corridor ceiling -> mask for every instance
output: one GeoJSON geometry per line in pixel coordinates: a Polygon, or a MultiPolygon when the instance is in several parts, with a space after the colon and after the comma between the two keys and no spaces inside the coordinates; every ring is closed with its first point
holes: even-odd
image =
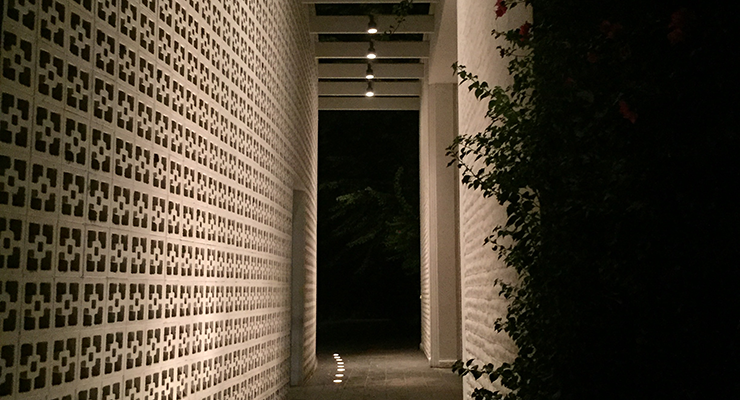
{"type": "Polygon", "coordinates": [[[318,66],[319,110],[418,110],[420,105],[421,81],[424,76],[424,64],[429,56],[429,41],[435,27],[434,12],[436,1],[423,0],[414,2],[409,14],[400,25],[392,9],[401,0],[302,0],[309,9],[311,33],[314,39],[318,66]],[[375,75],[373,81],[375,97],[366,97],[367,80],[365,76],[369,61],[375,75]],[[367,34],[367,29],[371,14],[377,24],[378,34],[367,34]],[[367,60],[366,55],[371,39],[378,57],[373,60],[367,60]],[[391,26],[398,26],[391,34],[391,26]]]}

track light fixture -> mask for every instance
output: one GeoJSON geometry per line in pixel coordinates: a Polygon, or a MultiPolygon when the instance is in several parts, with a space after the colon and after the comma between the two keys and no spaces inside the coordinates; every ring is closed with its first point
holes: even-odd
{"type": "Polygon", "coordinates": [[[367,33],[372,34],[374,34],[378,32],[377,26],[375,21],[373,15],[369,15],[369,21],[367,29],[367,33]]]}
{"type": "Polygon", "coordinates": [[[372,64],[368,63],[366,73],[366,79],[374,79],[375,76],[371,65],[372,64]]]}
{"type": "Polygon", "coordinates": [[[372,81],[369,80],[365,95],[368,97],[373,97],[374,95],[374,93],[372,81]]]}
{"type": "Polygon", "coordinates": [[[366,57],[369,59],[374,59],[376,58],[376,54],[374,46],[373,41],[370,41],[368,51],[366,57]]]}

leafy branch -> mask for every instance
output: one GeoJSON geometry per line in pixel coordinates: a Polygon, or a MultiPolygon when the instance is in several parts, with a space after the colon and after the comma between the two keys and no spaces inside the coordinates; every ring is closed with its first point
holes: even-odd
{"type": "MultiPolygon", "coordinates": [[[[492,36],[505,42],[496,49],[507,64],[511,84],[491,85],[462,65],[452,65],[460,82],[478,100],[487,103],[488,126],[480,132],[458,136],[446,152],[461,171],[463,185],[497,201],[506,210],[506,222],[494,228],[485,241],[519,277],[516,283],[495,282],[499,295],[509,300],[506,316],[495,321],[494,329],[512,337],[519,351],[513,362],[497,365],[458,361],[452,371],[496,384],[501,390],[478,388],[471,393],[474,399],[513,400],[619,398],[620,375],[625,371],[646,390],[639,398],[698,399],[708,390],[737,394],[729,380],[711,386],[695,384],[698,374],[717,383],[726,370],[699,363],[711,373],[684,368],[683,353],[675,350],[699,335],[710,334],[721,366],[740,356],[735,325],[721,323],[740,320],[740,307],[733,306],[728,318],[727,304],[740,305],[736,290],[708,285],[696,292],[698,274],[713,282],[715,275],[738,280],[737,268],[728,268],[729,256],[708,256],[706,249],[718,247],[709,239],[693,245],[682,239],[683,223],[702,227],[705,221],[740,220],[732,206],[719,200],[728,183],[739,179],[738,165],[725,149],[740,149],[737,114],[730,105],[740,87],[737,74],[722,61],[725,53],[739,54],[729,32],[738,30],[724,9],[694,3],[691,10],[671,3],[646,5],[636,1],[610,6],[585,0],[513,2],[496,0],[497,17],[520,4],[535,6],[535,19],[509,31],[492,31],[492,36]],[[688,293],[704,293],[715,300],[688,298],[688,293]]],[[[702,360],[707,352],[699,352],[693,361],[702,360]]]]}
{"type": "Polygon", "coordinates": [[[405,21],[413,7],[413,0],[401,0],[399,3],[394,5],[393,9],[393,13],[396,21],[395,25],[391,25],[387,31],[383,34],[390,35],[394,34],[405,21]]]}

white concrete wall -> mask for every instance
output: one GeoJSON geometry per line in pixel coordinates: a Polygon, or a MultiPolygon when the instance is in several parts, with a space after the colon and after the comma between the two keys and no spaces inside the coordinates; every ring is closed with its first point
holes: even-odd
{"type": "Polygon", "coordinates": [[[209,1],[159,0],[3,1],[0,94],[0,357],[0,396],[15,399],[227,398],[282,399],[289,381],[291,220],[293,189],[306,191],[306,283],[304,365],[309,371],[315,364],[315,270],[317,93],[316,71],[305,6],[290,0],[209,1]]]}
{"type": "MultiPolygon", "coordinates": [[[[511,282],[516,280],[515,272],[505,267],[489,245],[484,245],[484,240],[492,231],[494,227],[505,222],[505,210],[492,199],[484,199],[479,191],[460,188],[460,222],[463,342],[463,359],[473,358],[497,364],[512,360],[516,354],[516,348],[508,336],[494,332],[494,322],[498,317],[505,316],[507,304],[492,283],[498,278],[511,282]]],[[[505,85],[509,82],[505,61],[500,58],[496,49],[497,43],[490,34],[493,29],[506,30],[520,26],[528,15],[522,5],[496,20],[495,2],[486,0],[458,0],[458,62],[467,67],[468,71],[478,75],[492,86],[505,85]]],[[[484,129],[490,121],[485,118],[487,103],[477,101],[464,84],[458,88],[459,116],[459,135],[473,134],[484,129]]],[[[478,384],[471,379],[466,379],[465,386],[466,393],[478,384]]]]}

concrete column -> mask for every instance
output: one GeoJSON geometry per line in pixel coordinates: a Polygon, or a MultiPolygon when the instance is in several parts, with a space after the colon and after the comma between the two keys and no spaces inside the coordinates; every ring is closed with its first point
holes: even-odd
{"type": "Polygon", "coordinates": [[[437,83],[427,85],[425,106],[426,124],[426,165],[422,166],[428,172],[428,236],[429,266],[430,348],[427,352],[432,367],[448,367],[461,356],[460,283],[459,271],[458,226],[458,180],[456,168],[446,166],[451,159],[445,155],[446,149],[452,142],[457,133],[457,85],[453,83],[437,83]]]}
{"type": "Polygon", "coordinates": [[[455,167],[446,167],[451,158],[446,156],[446,149],[457,135],[458,117],[457,90],[457,78],[450,67],[457,59],[457,0],[443,0],[435,6],[435,31],[430,40],[430,56],[425,66],[420,113],[420,143],[422,258],[422,347],[432,367],[447,367],[461,357],[461,326],[459,240],[458,193],[459,178],[455,167]]]}
{"type": "Polygon", "coordinates": [[[302,384],[307,377],[305,373],[304,365],[305,319],[305,309],[306,295],[305,291],[306,279],[306,217],[307,205],[309,200],[308,195],[305,191],[293,190],[292,244],[291,300],[291,344],[290,367],[290,384],[294,386],[302,384]]]}

